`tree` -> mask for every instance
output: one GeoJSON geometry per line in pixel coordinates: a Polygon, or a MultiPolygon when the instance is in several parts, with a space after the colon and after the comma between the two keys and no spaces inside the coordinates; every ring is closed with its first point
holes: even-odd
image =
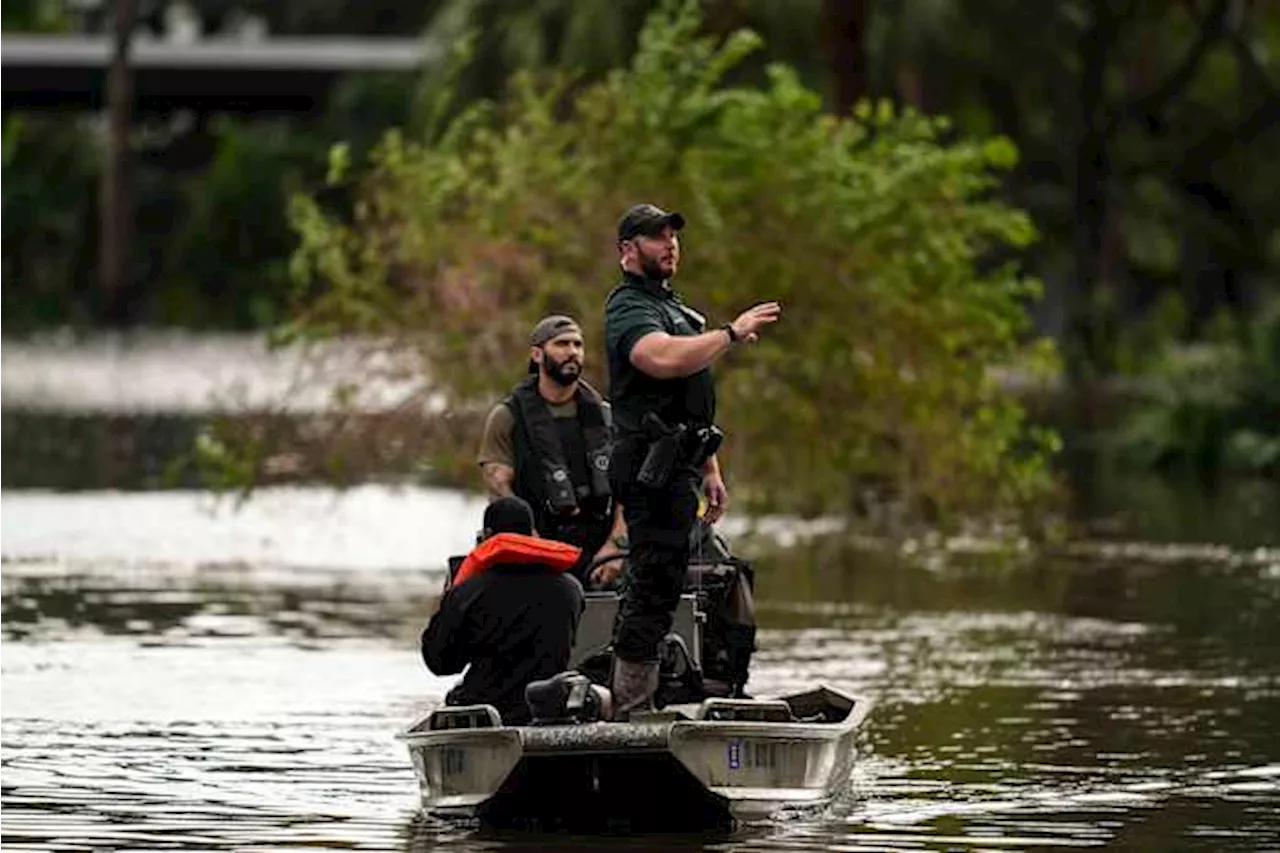
{"type": "Polygon", "coordinates": [[[869,4],[866,0],[823,0],[822,21],[823,46],[831,76],[831,86],[835,111],[846,115],[857,102],[868,95],[867,35],[869,4]]]}
{"type": "MultiPolygon", "coordinates": [[[[496,96],[514,71],[553,66],[593,79],[632,60],[639,33],[653,4],[629,0],[607,3],[583,3],[570,0],[551,0],[521,5],[495,0],[443,0],[427,29],[431,38],[447,44],[470,30],[478,34],[474,58],[459,83],[465,98],[496,96]]],[[[770,39],[769,59],[793,65],[804,82],[819,86],[832,110],[845,115],[859,99],[868,96],[869,0],[790,0],[786,4],[768,0],[702,0],[702,27],[707,34],[726,35],[744,27],[763,33],[770,39]]],[[[763,82],[764,59],[747,57],[735,70],[740,81],[763,82]]]]}
{"type": "Polygon", "coordinates": [[[720,371],[730,473],[747,505],[816,511],[849,509],[860,483],[890,484],[913,515],[956,520],[967,513],[994,513],[1025,505],[1052,488],[1045,457],[1056,439],[1026,425],[1021,408],[994,378],[995,368],[1049,365],[1051,349],[1027,339],[1025,304],[1038,290],[1009,259],[1035,236],[1027,216],[990,198],[999,172],[1016,163],[1015,149],[1006,139],[939,141],[947,122],[865,103],[846,118],[825,115],[821,98],[785,66],[770,66],[766,88],[727,86],[725,76],[760,44],[745,30],[722,40],[698,35],[702,21],[695,2],[667,2],[649,18],[631,65],[580,89],[556,74],[521,74],[504,102],[474,105],[436,133],[415,138],[389,131],[368,166],[348,178],[343,148],[334,150],[334,177],[354,200],[346,213],[328,208],[317,196],[296,196],[291,211],[302,241],[292,265],[300,289],[297,317],[280,339],[377,340],[395,378],[418,381],[405,406],[438,394],[452,413],[485,406],[519,377],[527,327],[544,312],[567,311],[580,318],[595,349],[591,376],[600,382],[601,301],[617,274],[610,236],[619,211],[640,198],[683,209],[690,218],[683,288],[719,319],[758,298],[781,298],[787,319],[748,359],[729,360],[720,371]],[[404,364],[429,365],[430,379],[417,375],[404,364]]]}
{"type": "Polygon", "coordinates": [[[906,3],[886,12],[889,27],[911,26],[897,60],[927,71],[923,81],[930,104],[954,114],[967,132],[997,131],[1017,140],[1025,158],[1009,184],[1010,198],[1029,209],[1046,237],[1030,256],[1031,265],[1060,293],[1066,321],[1046,317],[1047,329],[1062,332],[1071,376],[1081,383],[1141,364],[1141,354],[1155,352],[1137,320],[1169,295],[1184,305],[1185,326],[1164,333],[1198,336],[1212,311],[1223,304],[1245,312],[1278,280],[1267,247],[1280,211],[1271,179],[1243,164],[1269,162],[1280,152],[1275,131],[1280,121],[1280,89],[1268,58],[1280,42],[1280,19],[1267,4],[1230,0],[1152,4],[1083,0],[1040,6],[1006,0],[982,0],[970,3],[906,3]]]}

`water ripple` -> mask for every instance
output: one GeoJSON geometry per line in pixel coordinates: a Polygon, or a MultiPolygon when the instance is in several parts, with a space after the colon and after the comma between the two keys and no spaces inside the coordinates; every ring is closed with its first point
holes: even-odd
{"type": "Polygon", "coordinates": [[[877,704],[858,742],[859,760],[845,795],[821,816],[786,815],[723,836],[620,838],[510,836],[419,816],[413,772],[395,732],[442,697],[454,680],[431,677],[417,660],[416,639],[439,575],[366,566],[316,571],[269,561],[97,563],[79,557],[6,562],[3,585],[2,843],[5,851],[350,849],[411,851],[664,850],[769,851],[914,851],[1062,849],[1244,851],[1280,848],[1280,609],[1273,580],[1256,572],[1191,571],[1181,564],[1133,573],[1044,566],[1025,576],[971,576],[835,567],[802,597],[788,575],[762,571],[761,632],[749,690],[765,695],[826,682],[873,697],[877,704]]]}

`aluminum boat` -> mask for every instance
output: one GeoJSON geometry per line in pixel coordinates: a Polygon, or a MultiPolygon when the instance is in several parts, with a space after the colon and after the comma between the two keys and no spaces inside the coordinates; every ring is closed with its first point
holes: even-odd
{"type": "MultiPolygon", "coordinates": [[[[569,672],[559,715],[527,725],[508,727],[490,704],[434,708],[401,732],[417,776],[424,811],[438,817],[476,820],[486,826],[529,829],[610,828],[638,831],[685,831],[729,826],[766,817],[780,810],[822,808],[847,787],[855,757],[855,739],[870,709],[869,701],[828,685],[776,698],[708,697],[631,715],[627,722],[612,722],[598,708],[599,684],[569,672]],[[595,701],[597,714],[587,714],[595,701]]],[[[618,596],[611,593],[590,593],[571,667],[581,665],[606,642],[618,596]]],[[[701,623],[696,596],[684,595],[673,629],[697,668],[701,623]]]]}

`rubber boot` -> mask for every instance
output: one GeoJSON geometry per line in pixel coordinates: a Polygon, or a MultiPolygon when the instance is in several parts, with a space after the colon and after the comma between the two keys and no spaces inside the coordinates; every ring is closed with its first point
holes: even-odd
{"type": "Polygon", "coordinates": [[[652,710],[653,700],[659,681],[659,663],[636,663],[617,658],[615,664],[612,681],[612,694],[614,709],[613,720],[618,721],[627,721],[632,711],[652,710]]]}

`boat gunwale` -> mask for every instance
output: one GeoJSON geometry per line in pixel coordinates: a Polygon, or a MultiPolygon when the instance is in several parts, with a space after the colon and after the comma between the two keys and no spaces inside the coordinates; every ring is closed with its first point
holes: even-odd
{"type": "MultiPolygon", "coordinates": [[[[449,743],[456,740],[467,742],[482,738],[493,732],[516,733],[523,752],[573,754],[610,751],[640,752],[668,750],[673,738],[709,733],[730,737],[776,736],[805,741],[837,739],[859,728],[869,715],[875,702],[864,696],[855,696],[821,683],[815,690],[828,690],[850,701],[852,706],[844,718],[835,722],[811,721],[709,720],[700,717],[636,722],[600,721],[546,725],[492,726],[472,728],[418,730],[439,708],[422,716],[394,736],[411,747],[425,741],[431,744],[449,743]],[[575,746],[572,741],[597,740],[601,743],[588,746],[575,746]],[[582,731],[594,732],[599,738],[583,738],[582,731]],[[578,733],[562,740],[563,733],[568,731],[578,733]],[[619,736],[604,735],[616,731],[619,736]],[[631,742],[623,740],[629,734],[631,742]],[[644,726],[642,733],[635,730],[644,726]]],[[[784,701],[806,695],[813,691],[776,698],[784,701]]]]}
{"type": "Polygon", "coordinates": [[[846,736],[860,725],[867,714],[853,712],[839,723],[743,721],[677,720],[658,723],[597,722],[544,726],[503,726],[480,728],[404,732],[396,735],[410,747],[483,742],[500,733],[503,740],[516,735],[524,755],[566,755],[656,752],[669,751],[676,740],[712,738],[752,738],[783,741],[834,741],[846,736]]]}

